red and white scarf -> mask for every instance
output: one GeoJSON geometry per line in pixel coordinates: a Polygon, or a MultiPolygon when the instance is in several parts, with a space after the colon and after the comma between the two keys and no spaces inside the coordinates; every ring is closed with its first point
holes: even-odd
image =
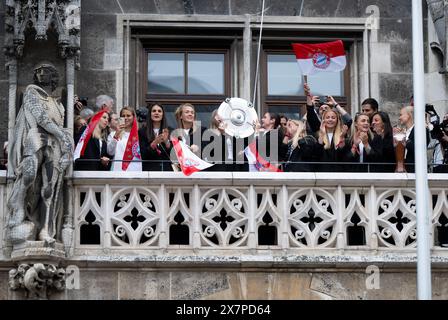
{"type": "Polygon", "coordinates": [[[81,157],[84,156],[85,150],[92,135],[99,121],[107,110],[101,110],[92,117],[87,127],[84,131],[75,149],[74,154],[74,160],[76,160],[81,157]]]}
{"type": "Polygon", "coordinates": [[[128,139],[122,161],[122,171],[126,171],[129,166],[130,162],[135,158],[141,160],[140,148],[139,145],[138,128],[136,118],[134,117],[133,125],[128,139]]]}

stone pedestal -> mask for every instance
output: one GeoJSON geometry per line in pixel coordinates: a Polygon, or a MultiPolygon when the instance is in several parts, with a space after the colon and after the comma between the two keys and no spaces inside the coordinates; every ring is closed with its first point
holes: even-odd
{"type": "Polygon", "coordinates": [[[27,261],[36,260],[40,262],[45,261],[59,262],[65,258],[65,253],[63,244],[59,243],[55,243],[49,244],[42,241],[27,241],[21,244],[14,245],[13,249],[11,253],[11,261],[27,261]]]}

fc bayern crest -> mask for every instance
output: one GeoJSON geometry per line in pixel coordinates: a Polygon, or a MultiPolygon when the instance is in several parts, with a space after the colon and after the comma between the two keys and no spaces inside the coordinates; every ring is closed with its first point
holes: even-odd
{"type": "Polygon", "coordinates": [[[317,68],[322,69],[326,69],[330,64],[330,57],[324,53],[320,52],[313,54],[313,65],[317,68]]]}
{"type": "Polygon", "coordinates": [[[193,159],[191,158],[186,158],[184,161],[183,165],[186,167],[195,167],[199,166],[199,163],[193,159]]]}
{"type": "Polygon", "coordinates": [[[134,157],[140,159],[140,152],[139,143],[137,142],[133,144],[132,149],[132,153],[134,157]]]}

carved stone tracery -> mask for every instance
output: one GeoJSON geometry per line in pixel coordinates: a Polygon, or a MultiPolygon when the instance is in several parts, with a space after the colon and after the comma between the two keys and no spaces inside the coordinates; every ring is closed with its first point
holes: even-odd
{"type": "Polygon", "coordinates": [[[79,68],[80,44],[80,0],[8,0],[6,4],[5,17],[5,23],[6,29],[4,54],[11,59],[22,59],[27,31],[32,30],[36,31],[35,40],[47,40],[47,32],[51,30],[57,33],[58,37],[58,47],[60,56],[64,59],[69,58],[75,58],[77,67],[79,68]]]}

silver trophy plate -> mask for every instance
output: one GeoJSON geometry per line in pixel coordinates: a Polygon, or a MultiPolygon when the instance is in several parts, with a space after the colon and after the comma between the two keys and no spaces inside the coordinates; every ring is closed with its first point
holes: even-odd
{"type": "Polygon", "coordinates": [[[235,98],[228,98],[223,102],[221,104],[218,110],[218,115],[223,122],[226,134],[233,136],[237,138],[243,138],[248,137],[254,133],[254,125],[258,118],[257,114],[251,103],[244,99],[233,97],[235,98]]]}

